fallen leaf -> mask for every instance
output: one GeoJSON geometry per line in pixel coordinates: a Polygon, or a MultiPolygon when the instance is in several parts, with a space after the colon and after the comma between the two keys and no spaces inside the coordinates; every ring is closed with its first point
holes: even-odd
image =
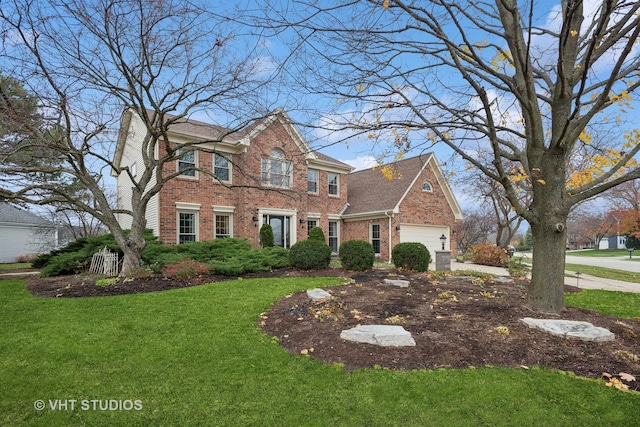
{"type": "Polygon", "coordinates": [[[636,381],[636,379],[633,375],[621,372],[620,374],[619,372],[619,376],[622,380],[631,382],[636,381]]]}

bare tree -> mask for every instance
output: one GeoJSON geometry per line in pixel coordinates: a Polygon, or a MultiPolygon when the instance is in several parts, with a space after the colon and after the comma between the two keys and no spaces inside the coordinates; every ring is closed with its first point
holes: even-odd
{"type": "Polygon", "coordinates": [[[567,217],[572,206],[640,175],[636,160],[640,147],[638,133],[623,120],[640,85],[637,75],[640,65],[637,44],[640,25],[640,2],[608,0],[600,2],[564,0],[550,10],[548,2],[507,0],[485,1],[443,1],[408,2],[397,0],[321,3],[297,2],[283,11],[280,20],[272,13],[270,26],[286,35],[293,28],[298,44],[294,64],[303,64],[305,91],[331,95],[340,109],[332,117],[335,128],[350,127],[361,133],[396,131],[391,140],[398,150],[426,148],[443,143],[502,187],[515,212],[527,220],[532,229],[534,254],[528,302],[539,310],[557,312],[564,307],[563,291],[567,217]],[[591,147],[596,128],[622,129],[617,137],[608,139],[605,146],[591,147]],[[516,191],[523,182],[529,186],[533,198],[523,204],[516,191]],[[479,143],[492,153],[491,162],[484,162],[475,155],[479,143]],[[578,155],[597,168],[572,169],[578,155]]]}
{"type": "Polygon", "coordinates": [[[487,242],[490,234],[496,231],[496,222],[493,213],[485,209],[479,209],[466,213],[463,221],[458,221],[455,226],[455,236],[458,249],[464,252],[470,247],[477,244],[487,242]]]}
{"type": "Polygon", "coordinates": [[[627,208],[640,210],[640,180],[633,180],[624,183],[605,192],[603,196],[611,205],[611,209],[622,209],[627,208]]]}
{"type": "MultiPolygon", "coordinates": [[[[264,68],[251,44],[259,42],[255,37],[244,39],[239,26],[231,19],[238,12],[227,5],[212,5],[205,1],[89,0],[46,1],[30,0],[3,1],[0,13],[1,57],[5,70],[14,70],[12,76],[38,97],[43,125],[36,128],[28,123],[21,124],[21,133],[27,131],[28,138],[17,138],[0,152],[0,197],[43,205],[67,206],[77,212],[89,212],[109,229],[125,254],[122,275],[138,264],[144,247],[145,211],[150,200],[174,174],[163,173],[163,166],[182,155],[168,139],[168,131],[172,124],[185,120],[194,114],[210,114],[211,120],[223,121],[229,131],[221,132],[220,138],[259,116],[256,97],[261,93],[264,68]],[[144,162],[134,177],[128,167],[113,160],[121,116],[124,110],[135,112],[147,127],[141,149],[144,162]],[[127,174],[132,182],[131,209],[116,208],[109,200],[109,175],[127,174]],[[39,151],[45,154],[36,162],[17,161],[20,153],[31,153],[39,151]],[[118,214],[132,217],[130,234],[125,233],[117,219],[118,214]],[[91,197],[77,197],[79,187],[91,197]]],[[[187,143],[187,152],[196,143],[187,143]]]]}

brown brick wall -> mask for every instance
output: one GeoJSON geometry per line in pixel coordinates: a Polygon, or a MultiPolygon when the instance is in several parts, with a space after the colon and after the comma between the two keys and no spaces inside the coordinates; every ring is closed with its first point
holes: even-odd
{"type": "MultiPolygon", "coordinates": [[[[339,197],[328,196],[328,179],[326,171],[320,171],[319,186],[319,195],[307,194],[307,166],[304,156],[289,134],[279,121],[275,121],[253,139],[244,153],[232,155],[232,184],[237,187],[227,188],[209,176],[199,173],[197,179],[177,178],[167,183],[160,195],[160,239],[166,243],[175,243],[177,239],[176,222],[176,202],[199,203],[199,240],[209,240],[214,238],[214,205],[235,206],[233,217],[233,227],[234,237],[247,238],[255,248],[259,243],[259,233],[258,222],[253,222],[253,217],[258,215],[258,208],[297,210],[297,222],[291,225],[296,229],[298,241],[307,237],[307,225],[299,223],[301,218],[306,221],[308,212],[321,213],[320,225],[327,235],[328,223],[327,214],[338,214],[347,202],[347,175],[341,173],[339,197]],[[291,161],[293,168],[292,179],[293,189],[276,189],[261,186],[261,158],[269,156],[274,147],[284,151],[286,160],[291,161]]],[[[213,154],[199,151],[197,160],[200,168],[212,170],[213,164],[213,154]]],[[[166,166],[167,173],[175,171],[176,165],[173,163],[166,166]]]]}

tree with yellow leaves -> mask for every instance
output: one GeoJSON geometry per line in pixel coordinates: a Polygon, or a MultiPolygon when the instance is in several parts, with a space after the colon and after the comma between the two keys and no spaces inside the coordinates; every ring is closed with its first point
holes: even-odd
{"type": "Polygon", "coordinates": [[[640,62],[638,40],[640,32],[640,2],[608,0],[600,1],[560,0],[554,5],[536,0],[454,1],[434,0],[419,2],[388,0],[289,4],[279,18],[271,17],[273,27],[295,26],[296,50],[286,57],[304,65],[304,89],[340,99],[338,117],[346,117],[345,110],[354,112],[341,126],[351,126],[360,132],[410,129],[412,149],[430,148],[432,143],[444,144],[500,186],[516,213],[531,224],[534,248],[531,284],[527,297],[530,305],[542,311],[559,312],[564,306],[563,293],[567,218],[572,207],[620,184],[640,177],[637,161],[640,135],[627,114],[635,105],[640,84],[640,62]],[[480,145],[492,154],[488,162],[476,155],[480,145]],[[518,192],[525,182],[532,196],[522,200],[518,192]],[[605,133],[609,137],[594,145],[594,133],[605,133]]]}

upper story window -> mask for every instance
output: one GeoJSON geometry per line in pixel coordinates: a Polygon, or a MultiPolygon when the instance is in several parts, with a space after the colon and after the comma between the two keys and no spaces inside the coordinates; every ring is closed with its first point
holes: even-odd
{"type": "Polygon", "coordinates": [[[186,148],[181,148],[176,152],[179,158],[177,162],[178,167],[178,171],[182,171],[181,176],[190,177],[196,177],[196,172],[194,168],[196,168],[196,154],[195,150],[186,148]]]}
{"type": "Polygon", "coordinates": [[[261,167],[261,181],[263,185],[285,188],[291,188],[292,184],[292,166],[291,162],[286,160],[283,152],[277,149],[274,149],[267,158],[262,158],[261,167]]]}
{"type": "Polygon", "coordinates": [[[318,194],[318,191],[319,171],[314,169],[308,169],[308,180],[307,178],[308,186],[308,193],[318,194]]]}
{"type": "Polygon", "coordinates": [[[429,182],[424,182],[422,186],[422,191],[428,192],[432,192],[434,190],[429,182]]]}
{"type": "Polygon", "coordinates": [[[229,158],[216,152],[214,155],[214,174],[218,180],[225,182],[231,182],[230,163],[229,158]]]}
{"type": "Polygon", "coordinates": [[[331,195],[339,195],[339,175],[335,173],[329,173],[328,176],[328,194],[331,195]]]}

